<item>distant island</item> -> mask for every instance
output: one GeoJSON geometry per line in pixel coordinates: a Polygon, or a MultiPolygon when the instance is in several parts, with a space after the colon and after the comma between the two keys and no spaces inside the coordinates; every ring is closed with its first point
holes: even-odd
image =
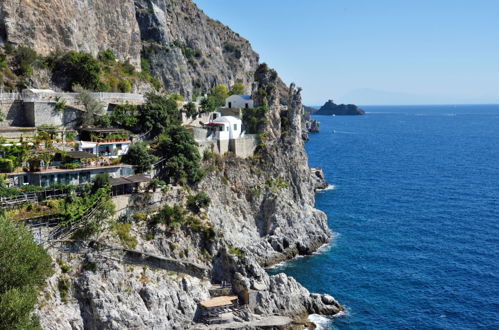
{"type": "Polygon", "coordinates": [[[313,115],[330,115],[328,116],[335,115],[364,115],[365,111],[355,105],[351,104],[341,104],[339,105],[335,104],[333,100],[329,100],[317,111],[313,115]]]}

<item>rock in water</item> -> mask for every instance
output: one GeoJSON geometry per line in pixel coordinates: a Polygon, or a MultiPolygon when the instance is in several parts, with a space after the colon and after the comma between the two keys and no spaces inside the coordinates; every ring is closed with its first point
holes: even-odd
{"type": "Polygon", "coordinates": [[[317,115],[364,115],[365,111],[355,105],[351,104],[341,104],[339,105],[335,104],[333,100],[329,100],[314,114],[317,115]]]}

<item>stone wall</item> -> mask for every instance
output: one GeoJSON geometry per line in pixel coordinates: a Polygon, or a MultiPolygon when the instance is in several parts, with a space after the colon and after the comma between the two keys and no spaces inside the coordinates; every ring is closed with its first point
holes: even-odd
{"type": "Polygon", "coordinates": [[[200,154],[202,155],[203,154],[205,150],[221,155],[223,155],[228,152],[230,151],[229,148],[229,140],[207,140],[203,141],[198,141],[200,154]]]}
{"type": "Polygon", "coordinates": [[[21,127],[27,126],[26,119],[23,109],[23,105],[21,100],[8,100],[0,99],[0,110],[4,119],[0,124],[0,127],[6,127],[10,126],[21,127]]]}
{"type": "Polygon", "coordinates": [[[77,125],[77,120],[81,111],[73,108],[65,108],[65,110],[61,112],[55,111],[55,103],[27,102],[24,105],[24,110],[27,126],[34,127],[39,127],[43,125],[54,126],[61,126],[69,128],[73,128],[77,125]]]}
{"type": "Polygon", "coordinates": [[[229,144],[229,148],[236,156],[241,158],[245,158],[249,157],[253,155],[258,145],[258,140],[256,135],[247,135],[238,139],[231,139],[229,144]]]}

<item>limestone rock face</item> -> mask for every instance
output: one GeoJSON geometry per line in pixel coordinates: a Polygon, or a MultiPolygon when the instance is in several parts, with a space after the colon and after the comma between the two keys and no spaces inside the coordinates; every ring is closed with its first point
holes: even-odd
{"type": "Polygon", "coordinates": [[[139,25],[144,46],[144,55],[149,58],[153,74],[163,81],[167,90],[178,92],[185,96],[191,96],[193,90],[201,94],[217,84],[224,84],[230,86],[240,79],[248,88],[248,93],[253,80],[253,74],[258,64],[259,56],[252,49],[250,43],[221,23],[209,18],[190,1],[144,0],[135,0],[137,19],[139,25]]]}
{"type": "Polygon", "coordinates": [[[191,0],[174,1],[166,0],[2,0],[0,4],[0,43],[29,46],[41,54],[46,55],[59,50],[64,51],[74,50],[88,52],[96,56],[99,52],[110,48],[119,60],[130,63],[140,70],[142,57],[149,61],[152,74],[163,82],[167,91],[179,93],[189,98],[194,93],[203,94],[217,84],[233,85],[239,79],[247,86],[249,94],[253,79],[253,73],[258,65],[259,57],[252,49],[250,43],[221,23],[208,18],[191,0]]]}
{"type": "MultiPolygon", "coordinates": [[[[195,92],[202,93],[217,84],[229,85],[241,79],[259,105],[268,105],[265,129],[258,154],[248,160],[226,155],[191,192],[206,191],[211,199],[210,207],[203,214],[203,221],[211,225],[215,236],[208,238],[203,230],[154,228],[153,236],[146,223],[134,223],[130,234],[138,241],[132,259],[127,251],[91,247],[88,242],[51,250],[56,271],[40,296],[37,313],[44,329],[187,329],[200,327],[195,324],[198,303],[209,298],[212,283],[228,282],[241,299],[248,299],[249,310],[243,313],[243,319],[281,315],[295,318],[314,313],[333,315],[343,308],[331,297],[311,294],[293,279],[284,275],[269,276],[263,268],[300,255],[310,254],[329,241],[331,235],[325,214],[314,208],[314,191],[327,186],[321,171],[309,169],[302,132],[304,126],[300,90],[293,85],[287,89],[275,72],[264,68],[254,75],[258,65],[258,56],[247,41],[221,23],[211,20],[189,0],[2,0],[0,4],[0,42],[30,46],[44,55],[58,49],[86,51],[96,55],[100,50],[111,49],[119,59],[140,67],[141,57],[148,60],[154,76],[163,81],[167,90],[189,97],[195,92]],[[207,270],[205,276],[186,272],[185,263],[201,264],[207,270]],[[63,273],[59,259],[71,267],[63,273]],[[136,257],[145,252],[149,257],[136,257]]],[[[164,192],[156,207],[166,203],[184,205],[190,190],[177,187],[164,192]]],[[[122,244],[109,228],[93,239],[103,246],[118,246],[122,244]]],[[[150,195],[135,195],[137,208],[132,212],[142,211],[150,195]]]]}
{"type": "Polygon", "coordinates": [[[0,2],[0,41],[4,43],[9,42],[16,45],[22,45],[31,47],[39,53],[45,55],[57,50],[66,51],[73,50],[89,52],[95,56],[99,51],[110,49],[116,54],[118,59],[129,62],[140,69],[140,58],[141,44],[139,27],[135,18],[135,9],[133,0],[5,0],[0,2]]]}

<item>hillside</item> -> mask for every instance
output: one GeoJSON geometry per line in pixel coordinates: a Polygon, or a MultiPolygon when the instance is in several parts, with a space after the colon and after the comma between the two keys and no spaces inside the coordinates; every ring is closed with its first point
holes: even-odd
{"type": "MultiPolygon", "coordinates": [[[[31,48],[41,55],[72,50],[87,52],[96,57],[99,52],[110,49],[119,61],[131,63],[138,70],[147,69],[164,84],[165,89],[190,98],[193,93],[201,94],[218,84],[232,85],[239,79],[247,86],[249,93],[259,58],[258,54],[253,51],[249,42],[221,23],[208,18],[192,1],[140,0],[7,0],[0,2],[0,43],[26,46],[31,48]]],[[[35,81],[33,87],[47,87],[35,81]]]]}
{"type": "MultiPolygon", "coordinates": [[[[149,94],[141,105],[135,106],[126,101],[118,104],[107,124],[102,124],[102,104],[89,102],[81,113],[91,124],[84,127],[97,142],[109,141],[96,135],[115,126],[136,133],[124,158],[130,156],[132,147],[138,147],[136,158],[148,158],[147,171],[154,167],[149,181],[134,181],[134,189],[116,194],[110,180],[93,180],[91,190],[63,195],[59,201],[44,201],[44,206],[27,206],[21,211],[9,210],[33,229],[52,258],[53,273],[40,289],[35,313],[43,329],[206,329],[203,320],[218,321],[219,309],[213,315],[203,316],[200,312],[212,307],[212,298],[236,299],[241,305],[230,312],[230,328],[258,329],[263,328],[300,329],[310,326],[306,318],[311,314],[336,315],[344,309],[331,295],[311,293],[292,278],[282,274],[269,276],[265,268],[301,255],[310,255],[329,242],[331,235],[325,214],[314,208],[315,192],[327,186],[321,170],[309,168],[304,145],[301,89],[292,84],[287,88],[275,71],[261,63],[248,42],[223,24],[207,17],[192,1],[148,0],[10,0],[1,2],[0,27],[3,57],[5,74],[17,76],[16,84],[8,85],[13,91],[25,86],[69,90],[75,85],[65,78],[78,78],[94,90],[128,82],[135,93],[151,91],[156,77],[162,84],[158,95],[149,94]],[[241,120],[252,125],[252,131],[232,144],[253,136],[255,150],[247,157],[239,157],[233,152],[215,152],[214,148],[203,150],[195,140],[192,128],[182,122],[180,112],[187,110],[176,92],[187,98],[207,92],[219,83],[230,87],[239,79],[256,105],[243,111],[241,120]],[[68,216],[51,224],[31,224],[29,216],[36,211],[48,210],[50,206],[68,216]]],[[[63,107],[61,111],[51,111],[47,117],[66,116],[65,103],[55,98],[49,108],[63,107]]],[[[209,102],[212,95],[200,102],[200,113],[195,109],[193,117],[205,115],[223,106],[224,101],[205,111],[203,101],[209,102]]],[[[120,131],[111,141],[123,145],[125,132],[120,131]]],[[[79,97],[93,98],[83,90],[79,97]]],[[[45,142],[46,154],[50,156],[49,143],[45,142]]]]}

